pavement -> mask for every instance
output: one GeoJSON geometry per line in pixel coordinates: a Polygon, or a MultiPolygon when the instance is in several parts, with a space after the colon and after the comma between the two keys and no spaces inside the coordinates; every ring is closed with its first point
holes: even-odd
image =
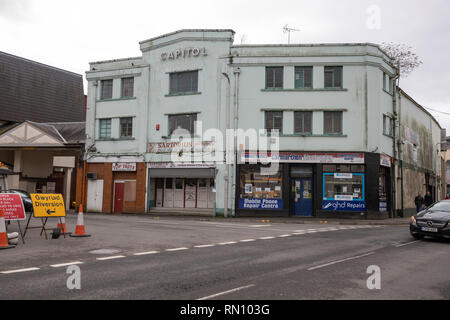
{"type": "MultiPolygon", "coordinates": [[[[428,239],[417,241],[411,237],[407,225],[340,224],[321,221],[295,223],[279,222],[272,219],[225,218],[160,217],[148,215],[113,215],[85,214],[86,231],[93,236],[89,238],[63,238],[47,240],[39,235],[39,229],[30,230],[24,244],[20,243],[16,248],[0,251],[0,299],[100,299],[203,300],[218,299],[237,300],[382,299],[450,299],[449,241],[428,239]],[[67,286],[68,278],[67,267],[77,265],[81,271],[81,290],[70,290],[67,286]],[[381,272],[381,290],[368,290],[369,266],[377,266],[381,272]]],[[[69,231],[74,231],[77,215],[70,214],[66,218],[69,231]]],[[[8,227],[10,232],[18,229],[15,223],[8,227]]],[[[56,226],[57,221],[51,221],[50,226],[56,226]]],[[[33,220],[36,226],[39,220],[33,220]]]]}

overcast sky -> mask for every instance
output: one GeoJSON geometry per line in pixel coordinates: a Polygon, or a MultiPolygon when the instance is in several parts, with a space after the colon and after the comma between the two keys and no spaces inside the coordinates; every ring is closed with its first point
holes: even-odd
{"type": "MultiPolygon", "coordinates": [[[[236,30],[235,44],[287,43],[287,35],[282,31],[284,24],[302,30],[291,35],[291,43],[368,42],[378,43],[387,42],[403,43],[412,46],[424,64],[401,83],[401,87],[423,106],[450,113],[450,0],[372,0],[307,0],[259,0],[255,1],[235,0],[170,0],[164,1],[124,0],[0,0],[0,50],[9,53],[84,75],[90,61],[140,56],[139,41],[180,29],[191,28],[223,28],[236,30]],[[380,8],[380,23],[375,19],[380,8]]],[[[430,111],[443,126],[450,132],[450,115],[430,111]]]]}

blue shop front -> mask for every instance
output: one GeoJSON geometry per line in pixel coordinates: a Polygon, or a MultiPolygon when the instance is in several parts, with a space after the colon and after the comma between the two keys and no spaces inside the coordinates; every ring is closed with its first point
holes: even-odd
{"type": "Polygon", "coordinates": [[[389,210],[390,194],[389,184],[390,170],[380,165],[380,155],[365,153],[328,153],[306,152],[281,152],[276,155],[246,152],[241,155],[241,164],[237,166],[237,175],[239,182],[236,189],[236,213],[241,216],[289,216],[329,218],[338,217],[349,217],[386,218],[389,210]]]}

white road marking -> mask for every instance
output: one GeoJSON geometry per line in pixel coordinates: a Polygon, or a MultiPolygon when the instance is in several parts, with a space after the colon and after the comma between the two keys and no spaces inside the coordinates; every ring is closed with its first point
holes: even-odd
{"type": "Polygon", "coordinates": [[[106,257],[96,258],[96,260],[103,261],[116,259],[125,258],[125,256],[121,255],[117,255],[119,256],[112,256],[106,257]]]}
{"type": "Polygon", "coordinates": [[[228,242],[219,243],[218,245],[228,245],[235,244],[238,242],[232,241],[228,242]]]}
{"type": "Polygon", "coordinates": [[[289,234],[284,234],[286,235],[282,235],[276,236],[279,238],[283,238],[290,237],[293,235],[289,234]]]}
{"type": "Polygon", "coordinates": [[[415,240],[417,241],[413,241],[411,242],[398,245],[394,246],[398,248],[401,247],[405,246],[419,242],[421,241],[419,240],[415,240]]]}
{"type": "Polygon", "coordinates": [[[214,244],[208,244],[206,245],[201,245],[193,246],[196,248],[205,248],[217,246],[214,244]]]}
{"type": "Polygon", "coordinates": [[[0,272],[0,273],[5,274],[19,273],[24,272],[40,270],[40,268],[28,268],[24,269],[21,269],[5,271],[0,272]]]}
{"type": "Polygon", "coordinates": [[[205,300],[211,299],[216,297],[224,295],[235,292],[256,286],[254,284],[250,284],[252,285],[249,285],[237,288],[222,292],[212,295],[197,299],[198,300],[200,301],[205,300]]]}
{"type": "Polygon", "coordinates": [[[314,231],[309,231],[306,233],[315,233],[320,232],[316,230],[312,230],[314,231]]]}
{"type": "Polygon", "coordinates": [[[256,228],[269,227],[272,225],[250,225],[250,227],[256,228]]]}
{"type": "Polygon", "coordinates": [[[160,251],[150,251],[146,252],[134,253],[133,255],[137,256],[150,255],[160,253],[160,251]]]}
{"type": "Polygon", "coordinates": [[[267,237],[258,238],[261,240],[268,240],[275,239],[275,237],[271,236],[267,237]]]}
{"type": "Polygon", "coordinates": [[[166,249],[166,251],[171,252],[186,250],[188,250],[188,248],[184,247],[179,247],[181,248],[166,249]]]}
{"type": "Polygon", "coordinates": [[[331,262],[317,266],[309,268],[306,270],[310,271],[322,268],[339,263],[343,262],[360,258],[375,254],[375,252],[370,252],[365,254],[352,257],[344,259],[331,262]]]}
{"type": "Polygon", "coordinates": [[[295,232],[297,233],[293,233],[293,235],[303,235],[307,233],[305,232],[295,232]]]}
{"type": "Polygon", "coordinates": [[[247,239],[243,240],[240,240],[240,242],[245,243],[249,242],[253,242],[257,240],[255,239],[247,239]]]}
{"type": "Polygon", "coordinates": [[[68,266],[72,265],[76,265],[83,264],[83,262],[79,261],[74,261],[76,262],[73,262],[58,264],[51,265],[49,266],[55,268],[68,266]]]}

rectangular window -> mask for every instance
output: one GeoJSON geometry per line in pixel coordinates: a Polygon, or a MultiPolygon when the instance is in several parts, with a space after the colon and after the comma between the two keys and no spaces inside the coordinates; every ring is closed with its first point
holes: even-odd
{"type": "Polygon", "coordinates": [[[324,133],[327,134],[334,134],[338,135],[343,133],[342,126],[342,121],[343,115],[342,111],[335,111],[333,112],[324,112],[324,133]]]}
{"type": "Polygon", "coordinates": [[[266,67],[266,89],[282,89],[283,87],[283,67],[266,67]]]}
{"type": "Polygon", "coordinates": [[[195,123],[197,120],[197,114],[180,114],[176,115],[169,115],[169,136],[173,134],[174,131],[178,129],[182,129],[187,130],[190,134],[194,134],[195,132],[195,123]]]}
{"type": "Polygon", "coordinates": [[[312,88],[312,79],[313,67],[295,67],[295,88],[312,88]]]}
{"type": "Polygon", "coordinates": [[[283,112],[281,111],[266,111],[265,114],[265,129],[269,132],[278,130],[280,134],[282,133],[283,119],[283,112]]]}
{"type": "Polygon", "coordinates": [[[323,176],[324,187],[323,188],[324,192],[323,196],[324,200],[361,201],[365,200],[364,189],[364,173],[324,173],[323,176]]]}
{"type": "Polygon", "coordinates": [[[272,175],[261,175],[261,166],[257,165],[247,165],[240,168],[240,199],[282,199],[282,172],[280,170],[272,175]]]}
{"type": "Polygon", "coordinates": [[[101,83],[101,94],[100,98],[103,99],[112,99],[113,80],[111,79],[109,80],[102,80],[101,83]]]}
{"type": "Polygon", "coordinates": [[[111,119],[100,119],[99,122],[99,138],[102,139],[107,139],[111,138],[111,119]]]}
{"type": "Polygon", "coordinates": [[[120,121],[120,137],[123,138],[131,138],[133,135],[133,129],[132,131],[133,125],[133,120],[130,116],[129,118],[121,118],[120,121]]]}
{"type": "Polygon", "coordinates": [[[170,74],[170,94],[194,93],[198,93],[198,70],[194,71],[180,72],[170,74]]]}
{"type": "Polygon", "coordinates": [[[342,84],[343,68],[342,66],[326,66],[324,70],[325,74],[324,73],[325,79],[325,88],[342,88],[342,84]]]}
{"type": "Polygon", "coordinates": [[[124,98],[130,97],[134,97],[134,78],[132,77],[128,78],[122,78],[122,88],[121,97],[124,98]]]}
{"type": "Polygon", "coordinates": [[[387,77],[386,73],[383,73],[383,89],[387,91],[388,90],[387,85],[387,80],[386,82],[387,77]]]}
{"type": "Polygon", "coordinates": [[[394,88],[394,82],[393,78],[389,77],[389,93],[391,93],[392,95],[394,88]]]}
{"type": "Polygon", "coordinates": [[[294,115],[294,133],[297,134],[312,134],[312,112],[295,112],[294,115]]]}
{"type": "Polygon", "coordinates": [[[393,136],[394,132],[394,120],[390,117],[386,115],[383,115],[383,133],[386,135],[393,136]]]}

